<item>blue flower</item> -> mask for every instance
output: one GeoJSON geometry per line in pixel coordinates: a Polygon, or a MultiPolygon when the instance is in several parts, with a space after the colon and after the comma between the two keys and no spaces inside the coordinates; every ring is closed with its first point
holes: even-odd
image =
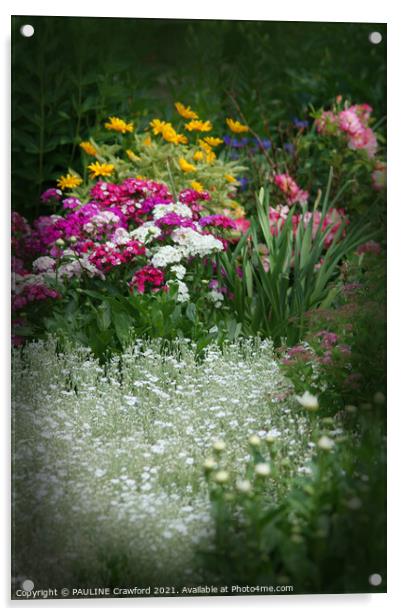
{"type": "Polygon", "coordinates": [[[226,145],[236,149],[245,147],[248,143],[248,139],[249,138],[245,137],[239,140],[237,138],[227,135],[226,134],[223,138],[224,142],[226,145]]]}
{"type": "Polygon", "coordinates": [[[284,149],[288,154],[293,155],[295,151],[295,146],[291,143],[285,143],[284,145],[284,149]]]}
{"type": "Polygon", "coordinates": [[[309,122],[305,120],[300,120],[299,118],[295,117],[293,119],[293,123],[295,127],[299,129],[303,129],[308,128],[309,124],[309,122]]]}
{"type": "Polygon", "coordinates": [[[245,191],[248,187],[249,181],[249,179],[245,177],[239,177],[237,178],[240,184],[239,190],[241,191],[245,191]]]}

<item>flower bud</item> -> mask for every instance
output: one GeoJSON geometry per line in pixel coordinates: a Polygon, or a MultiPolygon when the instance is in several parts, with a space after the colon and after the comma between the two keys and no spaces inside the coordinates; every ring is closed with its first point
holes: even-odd
{"type": "Polygon", "coordinates": [[[247,493],[251,492],[251,488],[252,488],[251,484],[249,480],[243,480],[239,479],[236,483],[236,487],[239,492],[243,493],[247,493]]]}
{"type": "Polygon", "coordinates": [[[215,451],[219,453],[224,451],[226,446],[224,442],[225,441],[219,440],[217,441],[215,441],[212,446],[214,450],[215,451]]]}
{"type": "Polygon", "coordinates": [[[203,464],[203,469],[204,467],[205,471],[209,472],[215,469],[216,467],[216,463],[214,459],[210,457],[206,459],[203,464]]]}
{"type": "Polygon", "coordinates": [[[330,451],[335,445],[334,441],[328,437],[324,435],[319,440],[317,444],[319,448],[324,450],[326,451],[330,451]]]}
{"type": "Polygon", "coordinates": [[[258,463],[255,467],[255,471],[257,475],[261,477],[265,477],[269,475],[270,473],[270,468],[269,464],[265,463],[258,463]]]}
{"type": "Polygon", "coordinates": [[[215,482],[222,484],[227,482],[229,478],[229,474],[228,472],[224,470],[221,470],[216,473],[215,474],[213,478],[215,482]]]}

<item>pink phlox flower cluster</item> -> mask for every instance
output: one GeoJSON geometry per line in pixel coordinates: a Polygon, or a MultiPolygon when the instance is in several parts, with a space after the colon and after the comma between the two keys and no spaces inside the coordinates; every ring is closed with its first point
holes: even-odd
{"type": "Polygon", "coordinates": [[[185,189],[180,192],[178,197],[179,201],[187,205],[194,204],[199,201],[210,201],[211,197],[209,193],[205,191],[200,192],[192,189],[185,189]]]}
{"type": "Polygon", "coordinates": [[[62,191],[59,189],[54,188],[50,188],[45,191],[41,194],[40,199],[42,202],[47,204],[52,203],[52,201],[56,202],[60,202],[62,198],[62,191]]]}
{"type": "Polygon", "coordinates": [[[216,279],[211,279],[208,285],[209,288],[212,289],[216,290],[216,291],[221,293],[225,295],[228,294],[228,288],[225,286],[220,286],[220,282],[216,279]]]}
{"type": "Polygon", "coordinates": [[[11,269],[14,274],[17,274],[23,276],[28,274],[29,272],[25,268],[23,260],[13,255],[11,258],[11,269]]]}
{"type": "Polygon", "coordinates": [[[145,247],[137,242],[136,240],[131,240],[123,245],[118,246],[112,242],[107,242],[103,244],[96,245],[89,256],[89,260],[99,271],[108,272],[112,268],[132,261],[136,256],[145,254],[145,247]]]}
{"type": "Polygon", "coordinates": [[[147,265],[136,271],[134,275],[129,283],[129,289],[133,292],[135,286],[139,294],[144,294],[146,289],[146,285],[150,285],[152,291],[156,291],[163,286],[165,279],[164,273],[161,269],[148,265],[147,265]]]}
{"type": "Polygon", "coordinates": [[[309,193],[300,188],[295,181],[290,175],[286,174],[277,174],[274,178],[274,182],[284,195],[285,195],[288,205],[292,205],[296,203],[302,204],[307,203],[309,197],[309,193]]]}
{"type": "Polygon", "coordinates": [[[379,255],[381,252],[381,244],[373,240],[371,240],[361,245],[357,248],[357,251],[356,251],[358,255],[369,253],[374,253],[372,254],[379,255]]]}
{"type": "Polygon", "coordinates": [[[318,132],[324,134],[345,134],[348,139],[348,147],[356,150],[361,149],[365,150],[371,159],[375,156],[377,149],[377,141],[375,133],[368,125],[372,111],[370,105],[366,104],[353,105],[337,113],[330,111],[323,112],[320,118],[316,119],[315,124],[318,132]]]}
{"type": "MultiPolygon", "coordinates": [[[[20,287],[16,289],[15,293],[12,298],[12,310],[19,310],[25,307],[28,303],[45,300],[50,298],[55,299],[60,297],[57,291],[48,287],[42,282],[38,281],[38,282],[29,283],[20,285],[20,287]]],[[[30,276],[26,278],[31,278],[31,274],[30,276]]]]}
{"type": "MultiPolygon", "coordinates": [[[[294,235],[297,233],[299,225],[303,224],[305,229],[313,218],[312,234],[313,240],[319,231],[321,226],[321,232],[327,232],[324,245],[327,249],[333,241],[342,224],[343,226],[350,223],[343,209],[339,209],[331,208],[321,221],[322,215],[319,211],[311,212],[306,212],[303,214],[292,214],[292,227],[294,235]]],[[[288,217],[290,209],[286,206],[277,206],[277,208],[269,207],[269,214],[270,230],[272,235],[277,236],[283,227],[288,217]]]]}
{"type": "Polygon", "coordinates": [[[209,226],[225,228],[231,228],[236,229],[237,225],[235,221],[227,216],[221,215],[211,215],[203,217],[199,220],[199,223],[202,227],[209,226]]]}
{"type": "Polygon", "coordinates": [[[69,197],[65,199],[64,199],[62,203],[64,209],[77,209],[82,205],[80,200],[78,198],[74,197],[69,197]]]}
{"type": "Polygon", "coordinates": [[[330,332],[326,330],[322,330],[315,335],[320,338],[321,338],[322,344],[324,347],[329,348],[334,346],[337,342],[339,338],[339,337],[336,333],[330,332]]]}
{"type": "Polygon", "coordinates": [[[188,227],[192,228],[196,230],[197,229],[197,225],[192,219],[183,217],[174,212],[169,212],[155,221],[155,225],[161,228],[165,226],[172,227],[188,227]]]}
{"type": "Polygon", "coordinates": [[[331,111],[324,111],[320,117],[316,119],[314,123],[316,127],[318,133],[327,135],[334,134],[338,131],[338,116],[331,111]]]}

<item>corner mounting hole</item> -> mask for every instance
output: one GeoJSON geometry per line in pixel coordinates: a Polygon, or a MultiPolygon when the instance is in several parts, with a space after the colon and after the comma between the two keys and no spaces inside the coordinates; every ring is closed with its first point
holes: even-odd
{"type": "Polygon", "coordinates": [[[35,31],[33,26],[29,24],[24,24],[26,25],[21,26],[20,31],[21,35],[27,38],[29,38],[33,36],[35,31]]]}
{"type": "Polygon", "coordinates": [[[373,586],[379,586],[382,582],[382,576],[380,575],[381,574],[375,573],[369,576],[369,583],[373,586]]]}
{"type": "Polygon", "coordinates": [[[32,580],[28,579],[26,579],[22,584],[22,589],[28,592],[30,592],[32,591],[34,587],[34,583],[32,580]]]}
{"type": "Polygon", "coordinates": [[[382,35],[380,32],[376,31],[372,32],[371,32],[369,36],[369,40],[371,43],[376,45],[380,43],[383,39],[382,35]]]}

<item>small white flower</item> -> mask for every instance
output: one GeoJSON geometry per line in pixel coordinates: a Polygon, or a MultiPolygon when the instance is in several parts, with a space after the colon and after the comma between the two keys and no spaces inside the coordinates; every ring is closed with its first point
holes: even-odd
{"type": "Polygon", "coordinates": [[[335,441],[324,435],[318,440],[317,444],[319,448],[328,451],[332,450],[335,445],[335,441]]]}
{"type": "Polygon", "coordinates": [[[301,396],[296,396],[296,400],[306,409],[311,411],[315,411],[318,410],[319,406],[318,399],[315,395],[311,394],[309,391],[305,391],[303,395],[301,396]]]}
{"type": "Polygon", "coordinates": [[[182,265],[173,265],[172,267],[171,265],[170,271],[175,274],[176,278],[179,280],[183,280],[186,274],[186,268],[182,265]]]}
{"type": "Polygon", "coordinates": [[[226,446],[224,442],[225,441],[219,440],[217,441],[215,441],[212,446],[213,448],[216,452],[223,452],[226,446]]]}
{"type": "Polygon", "coordinates": [[[261,439],[256,435],[252,435],[248,440],[248,441],[251,446],[256,447],[260,445],[261,441],[261,439]]]}
{"type": "Polygon", "coordinates": [[[204,461],[203,466],[205,470],[210,471],[216,468],[216,463],[215,461],[211,456],[204,461]]]}
{"type": "Polygon", "coordinates": [[[229,478],[229,474],[228,472],[224,470],[221,470],[216,473],[215,474],[213,478],[217,483],[225,483],[227,482],[229,478]]]}
{"type": "Polygon", "coordinates": [[[159,248],[152,258],[151,262],[154,267],[164,267],[172,263],[179,263],[184,256],[184,251],[180,247],[176,247],[167,245],[159,248]]]}
{"type": "Polygon", "coordinates": [[[258,463],[255,467],[255,471],[258,476],[264,477],[269,475],[270,473],[270,468],[269,464],[265,463],[258,463]]]}
{"type": "Polygon", "coordinates": [[[156,204],[153,209],[153,217],[155,221],[163,217],[169,213],[175,213],[184,218],[192,218],[192,210],[186,205],[180,202],[175,203],[161,204],[156,204]]]}
{"type": "Polygon", "coordinates": [[[238,491],[243,493],[247,493],[251,492],[251,488],[252,488],[251,484],[249,480],[245,480],[239,479],[236,483],[236,487],[238,491]]]}
{"type": "Polygon", "coordinates": [[[130,232],[130,237],[132,237],[138,241],[146,245],[156,238],[160,237],[161,233],[162,233],[161,229],[152,222],[147,222],[140,226],[136,229],[130,232]]]}

